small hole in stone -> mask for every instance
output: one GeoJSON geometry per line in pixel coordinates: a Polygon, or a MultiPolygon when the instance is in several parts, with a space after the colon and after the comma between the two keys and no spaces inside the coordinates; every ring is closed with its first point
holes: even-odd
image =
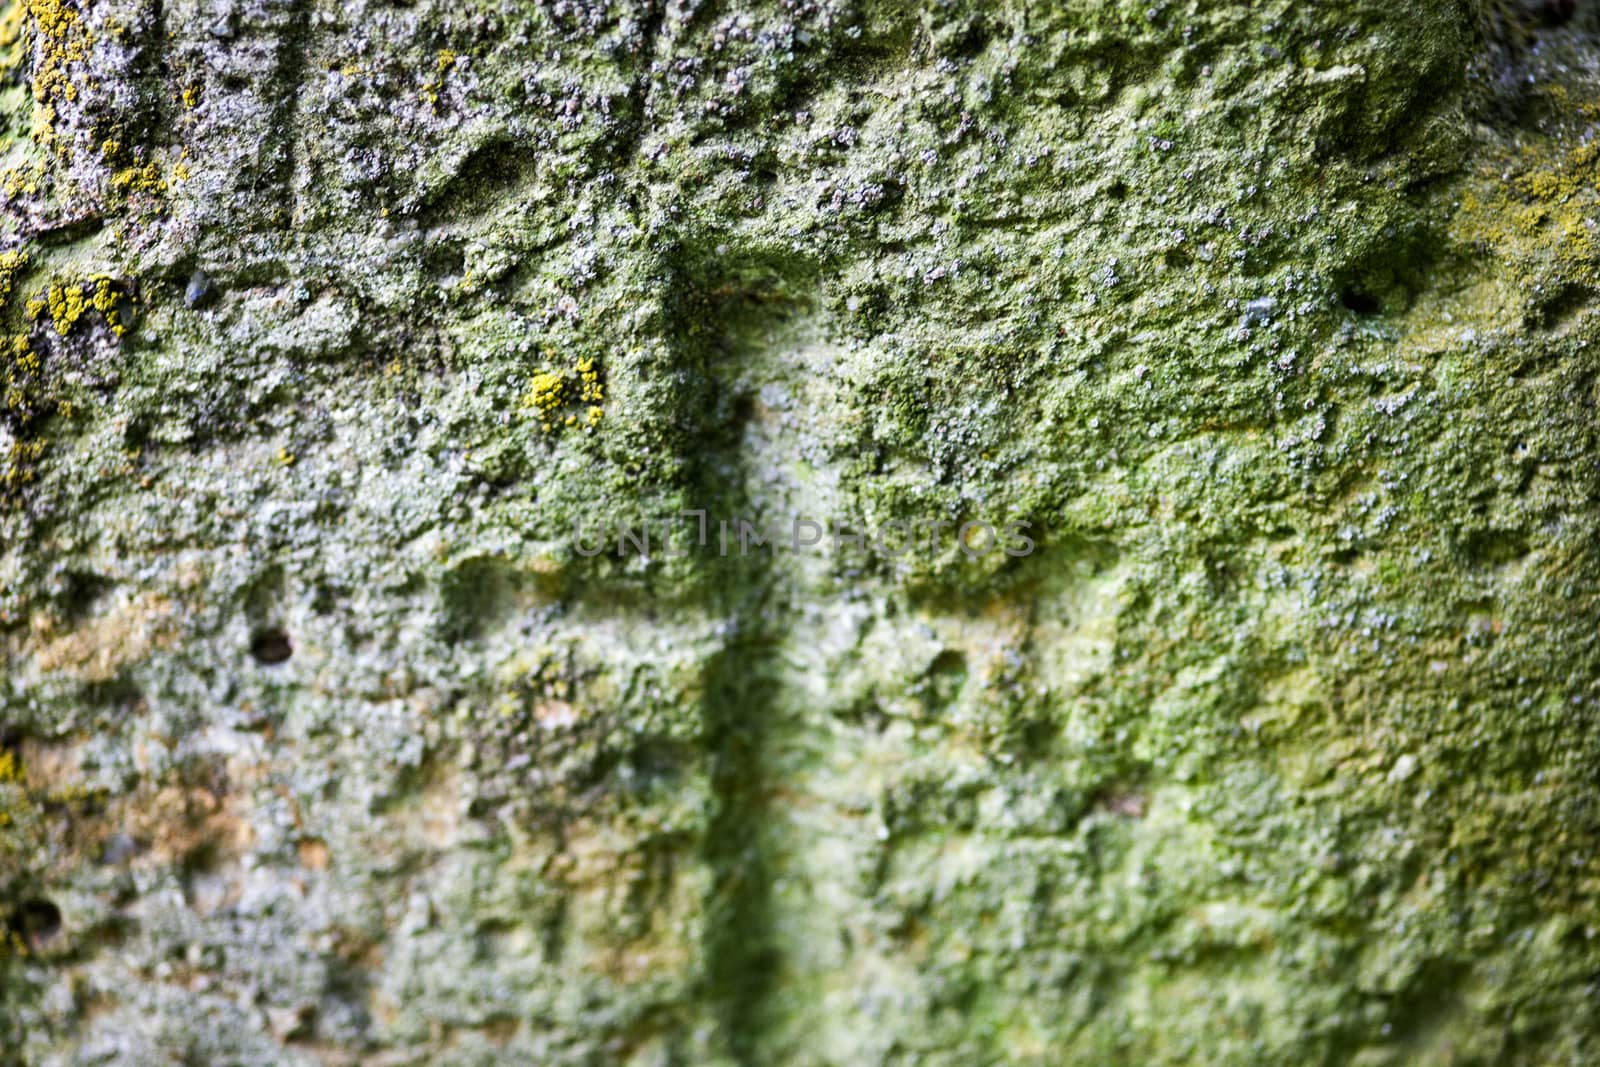
{"type": "Polygon", "coordinates": [[[22,903],[13,916],[12,924],[15,932],[31,947],[37,948],[46,944],[60,933],[63,918],[58,907],[51,901],[41,898],[33,898],[22,903]]]}
{"type": "Polygon", "coordinates": [[[251,642],[251,654],[258,663],[265,665],[273,665],[282,663],[289,659],[293,651],[293,647],[287,633],[280,629],[267,629],[256,633],[251,642]]]}
{"type": "Polygon", "coordinates": [[[1382,306],[1379,300],[1369,293],[1358,289],[1347,289],[1342,296],[1343,306],[1356,314],[1364,316],[1371,316],[1379,314],[1382,310],[1382,306]]]}

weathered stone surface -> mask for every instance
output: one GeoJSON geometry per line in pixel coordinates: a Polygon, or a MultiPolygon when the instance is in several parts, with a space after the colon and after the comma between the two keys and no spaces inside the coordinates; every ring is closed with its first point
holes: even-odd
{"type": "Polygon", "coordinates": [[[0,389],[0,895],[11,941],[0,966],[0,1035],[15,1062],[149,1064],[693,1063],[1590,1064],[1597,1058],[1597,841],[1597,266],[1598,16],[1534,31],[1530,8],[1484,3],[1030,3],[186,0],[0,2],[0,389]],[[1032,554],[862,551],[583,555],[573,533],[691,508],[761,522],[1031,521],[1032,554]]]}

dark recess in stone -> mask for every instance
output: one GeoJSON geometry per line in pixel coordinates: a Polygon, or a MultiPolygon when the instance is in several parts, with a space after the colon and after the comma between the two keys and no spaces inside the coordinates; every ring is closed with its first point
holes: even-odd
{"type": "Polygon", "coordinates": [[[283,663],[289,659],[293,651],[293,646],[287,633],[281,629],[273,628],[259,631],[252,637],[250,649],[252,657],[262,665],[274,665],[283,663]]]}
{"type": "Polygon", "coordinates": [[[13,931],[31,947],[37,948],[46,944],[59,934],[62,924],[61,910],[52,902],[43,898],[33,898],[23,902],[12,916],[11,924],[13,931]]]}
{"type": "Polygon", "coordinates": [[[1344,307],[1355,314],[1363,316],[1373,316],[1379,314],[1382,310],[1381,302],[1371,294],[1356,288],[1350,288],[1343,293],[1341,300],[1344,307]]]}

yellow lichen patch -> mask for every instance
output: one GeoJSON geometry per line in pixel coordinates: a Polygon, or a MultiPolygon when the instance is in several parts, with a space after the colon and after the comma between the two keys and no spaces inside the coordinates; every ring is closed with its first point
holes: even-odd
{"type": "Polygon", "coordinates": [[[41,368],[38,356],[31,350],[27,336],[20,334],[12,337],[0,350],[6,357],[5,365],[10,375],[14,378],[17,374],[35,376],[41,368]]]}
{"type": "Polygon", "coordinates": [[[553,420],[556,413],[565,403],[567,391],[567,381],[563,375],[550,372],[540,372],[534,376],[522,403],[524,409],[536,414],[546,432],[553,428],[553,420]]]}
{"type": "Polygon", "coordinates": [[[1600,100],[1585,101],[1571,88],[1553,85],[1543,89],[1555,118],[1511,147],[1499,141],[1485,143],[1475,168],[1463,176],[1455,191],[1455,208],[1450,223],[1452,285],[1425,287],[1404,313],[1406,324],[1397,352],[1404,359],[1429,358],[1431,354],[1458,350],[1465,335],[1523,331],[1530,315],[1551,315],[1552,295],[1572,301],[1600,289],[1600,236],[1593,223],[1600,218],[1600,144],[1590,139],[1590,125],[1600,112],[1600,100]]]}
{"type": "Polygon", "coordinates": [[[184,88],[181,95],[181,101],[186,109],[192,110],[199,106],[201,91],[199,85],[191,85],[184,88]]]}
{"type": "MultiPolygon", "coordinates": [[[[28,788],[25,762],[15,751],[0,748],[0,829],[5,833],[0,833],[0,879],[15,874],[17,856],[26,855],[43,842],[39,841],[41,802],[28,788]]],[[[13,931],[0,935],[0,958],[10,955],[27,955],[26,943],[13,931]]]]}
{"type": "Polygon", "coordinates": [[[44,453],[47,442],[41,439],[28,441],[18,440],[13,442],[6,454],[0,457],[0,496],[12,493],[33,482],[35,477],[35,466],[44,453]]]}
{"type": "Polygon", "coordinates": [[[585,426],[592,429],[603,418],[603,410],[599,405],[605,395],[604,382],[596,361],[591,357],[580,359],[571,372],[545,370],[535,374],[528,390],[522,400],[522,408],[539,419],[542,431],[548,432],[560,425],[571,427],[585,426]],[[582,413],[565,411],[568,405],[576,402],[588,406],[582,413]]]}
{"type": "Polygon", "coordinates": [[[116,297],[111,286],[111,279],[106,276],[100,276],[94,280],[95,287],[91,305],[97,310],[108,316],[115,311],[116,297]]]}
{"type": "Polygon", "coordinates": [[[58,333],[65,337],[91,305],[80,286],[74,284],[53,286],[48,292],[48,307],[52,321],[58,333]]]}
{"type": "Polygon", "coordinates": [[[1589,223],[1595,199],[1592,195],[1578,196],[1570,185],[1572,176],[1558,172],[1545,172],[1527,175],[1461,198],[1457,234],[1476,243],[1484,242],[1502,256],[1547,253],[1578,280],[1598,280],[1595,271],[1598,250],[1589,223]]]}
{"type": "Polygon", "coordinates": [[[121,169],[112,175],[112,187],[118,190],[129,192],[146,192],[156,194],[165,193],[169,187],[167,181],[162,175],[159,163],[151,162],[141,166],[134,166],[121,169]]]}
{"type": "Polygon", "coordinates": [[[171,182],[176,183],[189,180],[192,175],[191,170],[188,164],[191,158],[189,150],[186,146],[179,153],[171,168],[171,182]]]}
{"type": "Polygon", "coordinates": [[[580,400],[587,402],[598,403],[604,399],[604,386],[593,358],[589,357],[579,361],[576,368],[580,378],[581,386],[580,400]]]}
{"type": "Polygon", "coordinates": [[[111,330],[119,337],[128,331],[119,304],[122,297],[116,290],[112,278],[102,275],[85,282],[70,282],[53,285],[44,292],[29,299],[26,306],[28,317],[37,320],[47,311],[59,336],[66,337],[90,310],[99,312],[111,330]]]}
{"type": "Polygon", "coordinates": [[[67,64],[84,59],[92,42],[92,35],[84,24],[77,8],[60,0],[28,0],[27,7],[43,40],[42,57],[34,79],[34,97],[42,103],[58,90],[68,100],[76,99],[77,89],[67,78],[64,69],[67,64]]]}
{"type": "MultiPolygon", "coordinates": [[[[55,127],[56,113],[54,105],[49,102],[35,105],[30,132],[30,136],[36,143],[47,146],[55,146],[56,142],[55,127]]],[[[71,154],[58,146],[58,150],[65,152],[69,159],[71,154]]]]}
{"type": "MultiPolygon", "coordinates": [[[[17,419],[27,422],[35,417],[37,384],[42,368],[39,358],[31,349],[26,335],[17,335],[0,344],[0,407],[17,419]]],[[[14,443],[9,459],[13,461],[34,459],[38,455],[20,456],[14,443]]]]}
{"type": "Polygon", "coordinates": [[[18,250],[0,252],[0,308],[3,306],[11,291],[16,277],[28,264],[28,258],[25,252],[18,250]]]}
{"type": "MultiPolygon", "coordinates": [[[[1596,178],[1600,154],[1600,141],[1564,141],[1560,134],[1523,145],[1519,151],[1485,163],[1482,173],[1461,195],[1455,221],[1455,235],[1466,242],[1491,249],[1498,259],[1549,263],[1565,280],[1587,286],[1600,286],[1600,248],[1592,222],[1600,213],[1600,178],[1596,178]]],[[[1578,110],[1564,91],[1558,101],[1567,111],[1578,110]]]]}
{"type": "Polygon", "coordinates": [[[438,104],[440,91],[443,87],[445,75],[456,65],[458,57],[456,53],[449,49],[443,49],[438,54],[436,66],[436,78],[422,83],[422,95],[427,102],[434,105],[438,104]]]}
{"type": "Polygon", "coordinates": [[[8,168],[0,174],[0,188],[8,198],[15,199],[24,195],[33,196],[39,192],[39,183],[44,173],[43,165],[36,161],[29,164],[8,168]]]}
{"type": "Polygon", "coordinates": [[[25,53],[23,38],[24,21],[27,15],[27,5],[21,0],[3,0],[0,4],[0,73],[15,69],[24,61],[25,53]]]}
{"type": "MultiPolygon", "coordinates": [[[[23,333],[0,339],[0,408],[25,430],[43,413],[48,413],[49,404],[41,397],[40,378],[43,366],[23,333]]],[[[45,440],[24,435],[12,439],[9,447],[0,452],[0,499],[8,498],[34,481],[34,470],[45,451],[45,440]]]]}
{"type": "Polygon", "coordinates": [[[36,142],[66,152],[65,147],[58,146],[55,133],[56,101],[76,101],[79,89],[69,75],[69,67],[86,59],[95,40],[78,7],[63,0],[25,0],[26,14],[31,16],[37,36],[36,53],[32,82],[36,104],[32,135],[36,142]]]}

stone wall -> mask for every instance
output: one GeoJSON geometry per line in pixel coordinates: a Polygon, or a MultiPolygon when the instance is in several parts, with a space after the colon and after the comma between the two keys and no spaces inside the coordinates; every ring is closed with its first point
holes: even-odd
{"type": "Polygon", "coordinates": [[[0,1046],[16,1064],[1588,1065],[1599,1059],[1600,479],[1600,315],[1600,12],[1538,28],[1533,4],[884,0],[0,0],[0,919],[0,1046]],[[649,520],[657,540],[589,554],[594,533],[649,520]],[[1032,551],[984,551],[980,526],[1005,524],[1025,521],[1032,551]],[[741,518],[769,541],[722,550],[719,522],[741,518]],[[798,515],[826,529],[817,546],[784,541],[798,515]]]}

